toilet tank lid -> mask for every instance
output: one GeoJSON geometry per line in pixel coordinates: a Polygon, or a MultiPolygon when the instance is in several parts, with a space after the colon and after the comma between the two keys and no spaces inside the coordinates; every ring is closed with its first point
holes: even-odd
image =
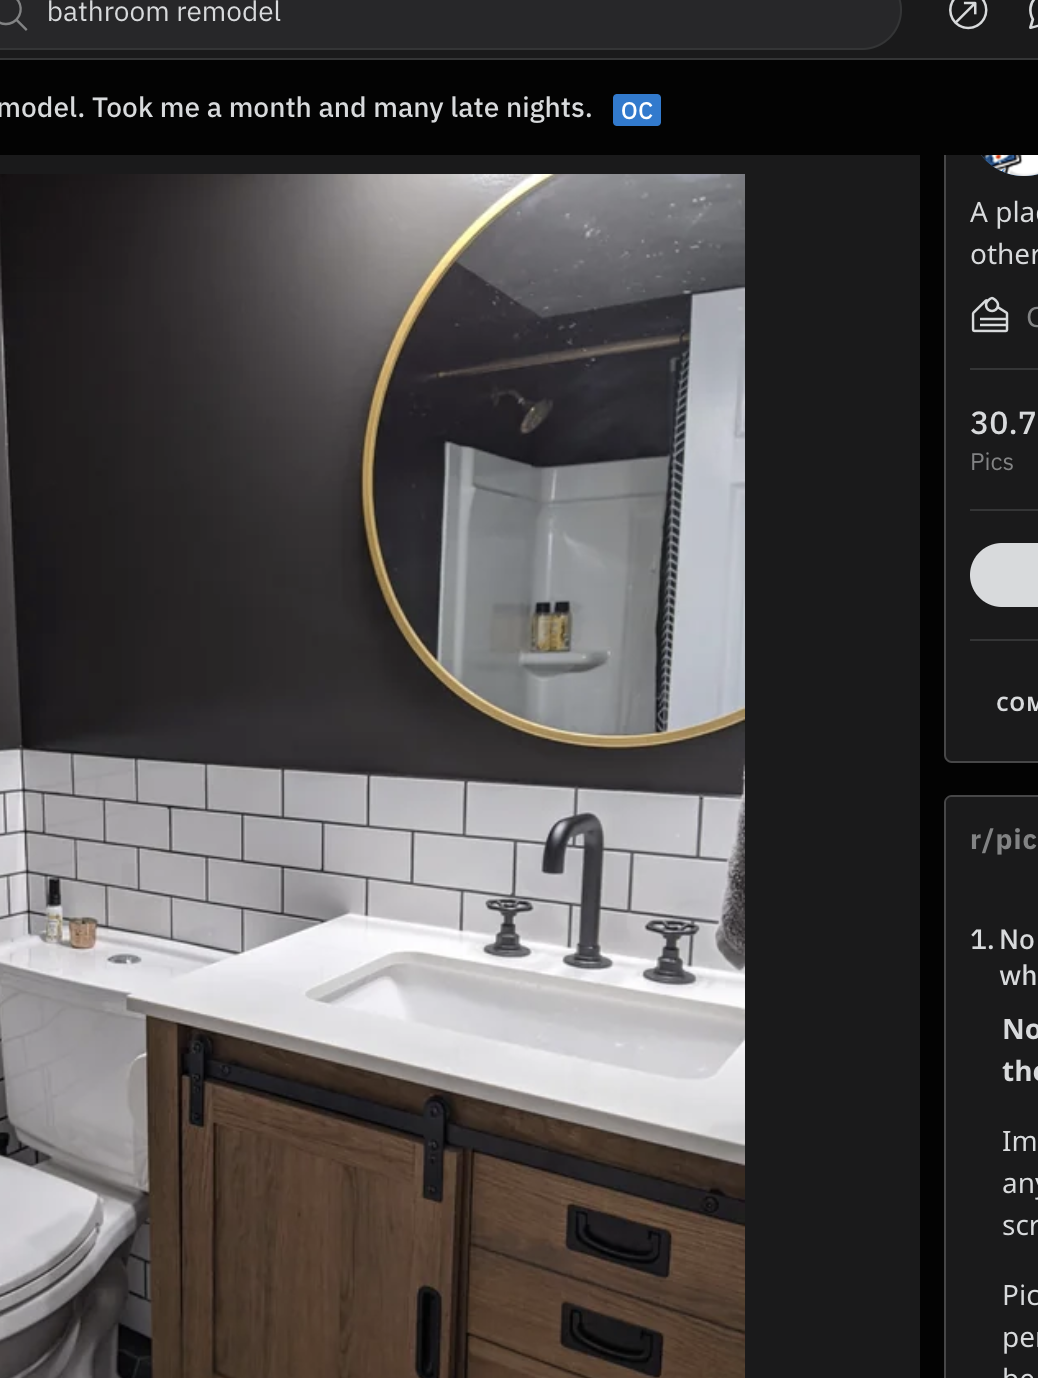
{"type": "Polygon", "coordinates": [[[51,1270],[81,1246],[100,1227],[104,1206],[97,1194],[87,1188],[6,1158],[0,1160],[0,1265],[0,1310],[5,1295],[23,1287],[37,1277],[51,1270]]]}
{"type": "Polygon", "coordinates": [[[95,946],[87,950],[72,949],[70,945],[48,943],[35,934],[0,943],[0,987],[7,982],[18,984],[21,978],[34,983],[40,979],[55,980],[107,993],[144,994],[151,986],[191,972],[226,957],[227,953],[184,943],[122,931],[103,926],[98,929],[95,946]]]}

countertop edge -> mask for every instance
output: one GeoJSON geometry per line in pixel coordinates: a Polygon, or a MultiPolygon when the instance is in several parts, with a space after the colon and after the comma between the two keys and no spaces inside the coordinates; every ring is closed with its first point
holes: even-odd
{"type": "Polygon", "coordinates": [[[272,1030],[264,1029],[141,996],[127,1000],[128,1009],[149,1017],[238,1038],[344,1066],[425,1085],[435,1081],[429,1088],[453,1093],[601,1131],[743,1166],[745,1162],[745,1145],[631,1119],[612,1112],[574,1105],[484,1082],[363,1053],[272,1030]]]}

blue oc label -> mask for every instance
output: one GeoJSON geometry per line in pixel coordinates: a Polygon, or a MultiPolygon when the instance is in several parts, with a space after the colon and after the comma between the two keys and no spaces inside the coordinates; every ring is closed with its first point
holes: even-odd
{"type": "Polygon", "coordinates": [[[661,95],[613,95],[613,125],[656,126],[661,125],[661,95]]]}

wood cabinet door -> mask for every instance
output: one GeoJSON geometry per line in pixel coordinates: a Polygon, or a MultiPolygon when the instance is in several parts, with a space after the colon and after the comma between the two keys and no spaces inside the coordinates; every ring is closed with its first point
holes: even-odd
{"type": "Polygon", "coordinates": [[[458,1211],[459,1151],[445,1150],[443,1200],[437,1203],[423,1198],[423,1144],[410,1137],[214,1083],[206,1083],[204,1127],[189,1124],[185,1082],[182,1122],[182,1273],[184,1378],[415,1378],[449,1378],[458,1211]],[[440,1343],[433,1342],[437,1308],[440,1316],[440,1343]]]}

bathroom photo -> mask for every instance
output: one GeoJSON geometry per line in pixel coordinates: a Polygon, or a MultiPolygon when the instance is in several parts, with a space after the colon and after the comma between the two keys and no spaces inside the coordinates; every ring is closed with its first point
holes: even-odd
{"type": "Polygon", "coordinates": [[[0,175],[0,1378],[743,1378],[745,1317],[745,178],[704,157],[685,172],[193,172],[0,175]]]}

